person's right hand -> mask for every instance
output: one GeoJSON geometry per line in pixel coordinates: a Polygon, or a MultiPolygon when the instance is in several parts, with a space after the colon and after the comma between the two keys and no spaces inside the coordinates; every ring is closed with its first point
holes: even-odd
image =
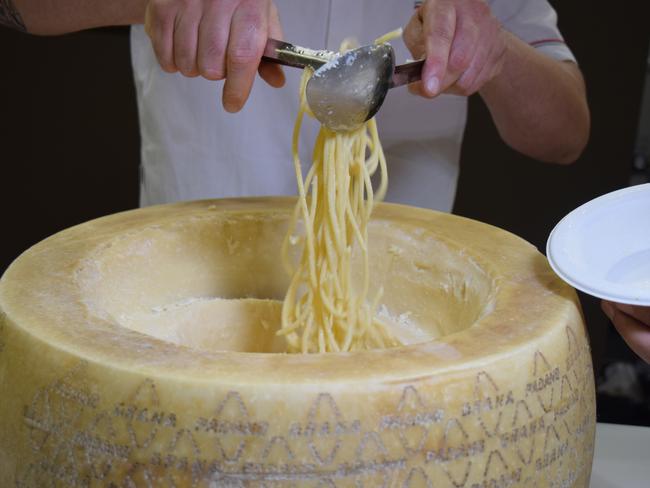
{"type": "Polygon", "coordinates": [[[650,365],[650,307],[639,306],[620,304],[607,301],[602,301],[601,307],[631,349],[650,365]]]}
{"type": "Polygon", "coordinates": [[[145,16],[145,30],[151,39],[154,51],[163,70],[172,73],[178,71],[189,77],[201,76],[211,80],[225,80],[222,99],[224,108],[230,112],[237,112],[243,107],[250,93],[256,72],[271,86],[278,87],[284,85],[284,76],[280,66],[260,61],[268,37],[282,38],[282,32],[276,7],[272,0],[149,0],[145,16]]]}

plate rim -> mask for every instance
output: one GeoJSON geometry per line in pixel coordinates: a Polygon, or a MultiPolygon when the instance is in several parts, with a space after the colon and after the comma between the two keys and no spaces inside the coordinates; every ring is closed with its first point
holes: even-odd
{"type": "Polygon", "coordinates": [[[553,251],[554,247],[554,240],[557,239],[558,229],[561,230],[563,226],[578,214],[588,212],[591,207],[597,206],[605,201],[631,195],[637,193],[650,191],[650,183],[645,183],[612,191],[594,198],[580,205],[564,216],[553,228],[550,233],[546,243],[546,254],[548,262],[555,273],[563,280],[575,288],[594,297],[623,304],[646,306],[650,306],[650,296],[646,297],[634,297],[629,295],[614,293],[610,290],[606,290],[586,284],[573,274],[569,273],[559,265],[553,251]]]}

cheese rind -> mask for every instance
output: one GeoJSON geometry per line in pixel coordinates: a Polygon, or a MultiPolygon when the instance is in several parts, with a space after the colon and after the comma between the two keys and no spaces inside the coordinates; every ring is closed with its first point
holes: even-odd
{"type": "Polygon", "coordinates": [[[288,199],[242,199],[178,204],[142,209],[93,221],[57,234],[22,254],[0,280],[0,486],[321,486],[491,486],[589,486],[595,425],[593,373],[585,331],[575,293],[552,273],[544,257],[528,244],[504,231],[459,217],[387,204],[377,206],[369,234],[375,282],[386,289],[383,304],[398,321],[425,329],[432,339],[399,348],[342,354],[300,355],[258,352],[267,346],[236,341],[219,351],[203,348],[195,333],[187,344],[146,333],[138,319],[194,297],[280,299],[287,280],[279,265],[279,247],[293,202],[288,199]]]}

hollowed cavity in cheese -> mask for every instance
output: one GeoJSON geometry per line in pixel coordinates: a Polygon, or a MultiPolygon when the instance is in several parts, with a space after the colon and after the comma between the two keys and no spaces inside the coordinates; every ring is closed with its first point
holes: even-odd
{"type": "MultiPolygon", "coordinates": [[[[173,222],[144,228],[115,238],[100,246],[80,263],[75,277],[88,312],[124,327],[172,343],[209,351],[284,352],[284,338],[275,334],[280,326],[281,301],[288,285],[288,276],[280,261],[280,247],[286,230],[285,217],[248,214],[225,216],[206,221],[173,222]]],[[[455,242],[447,242],[419,227],[396,228],[386,221],[376,220],[369,227],[370,259],[372,263],[370,296],[382,293],[376,314],[404,344],[420,343],[465,329],[490,311],[496,291],[493,278],[455,242]]]]}

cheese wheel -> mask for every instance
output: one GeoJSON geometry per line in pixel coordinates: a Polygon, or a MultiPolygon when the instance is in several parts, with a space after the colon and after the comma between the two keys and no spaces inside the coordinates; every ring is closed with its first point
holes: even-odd
{"type": "Polygon", "coordinates": [[[192,202],[145,208],[98,219],[58,233],[28,250],[11,265],[0,282],[0,487],[183,487],[376,486],[473,488],[486,487],[588,487],[594,445],[595,405],[593,374],[585,329],[575,292],[556,277],[535,247],[500,229],[456,216],[389,204],[378,205],[369,228],[372,288],[369,297],[383,289],[377,316],[406,343],[401,347],[345,353],[285,354],[282,337],[277,335],[281,302],[289,280],[281,265],[280,248],[295,200],[280,197],[192,202]]]}

